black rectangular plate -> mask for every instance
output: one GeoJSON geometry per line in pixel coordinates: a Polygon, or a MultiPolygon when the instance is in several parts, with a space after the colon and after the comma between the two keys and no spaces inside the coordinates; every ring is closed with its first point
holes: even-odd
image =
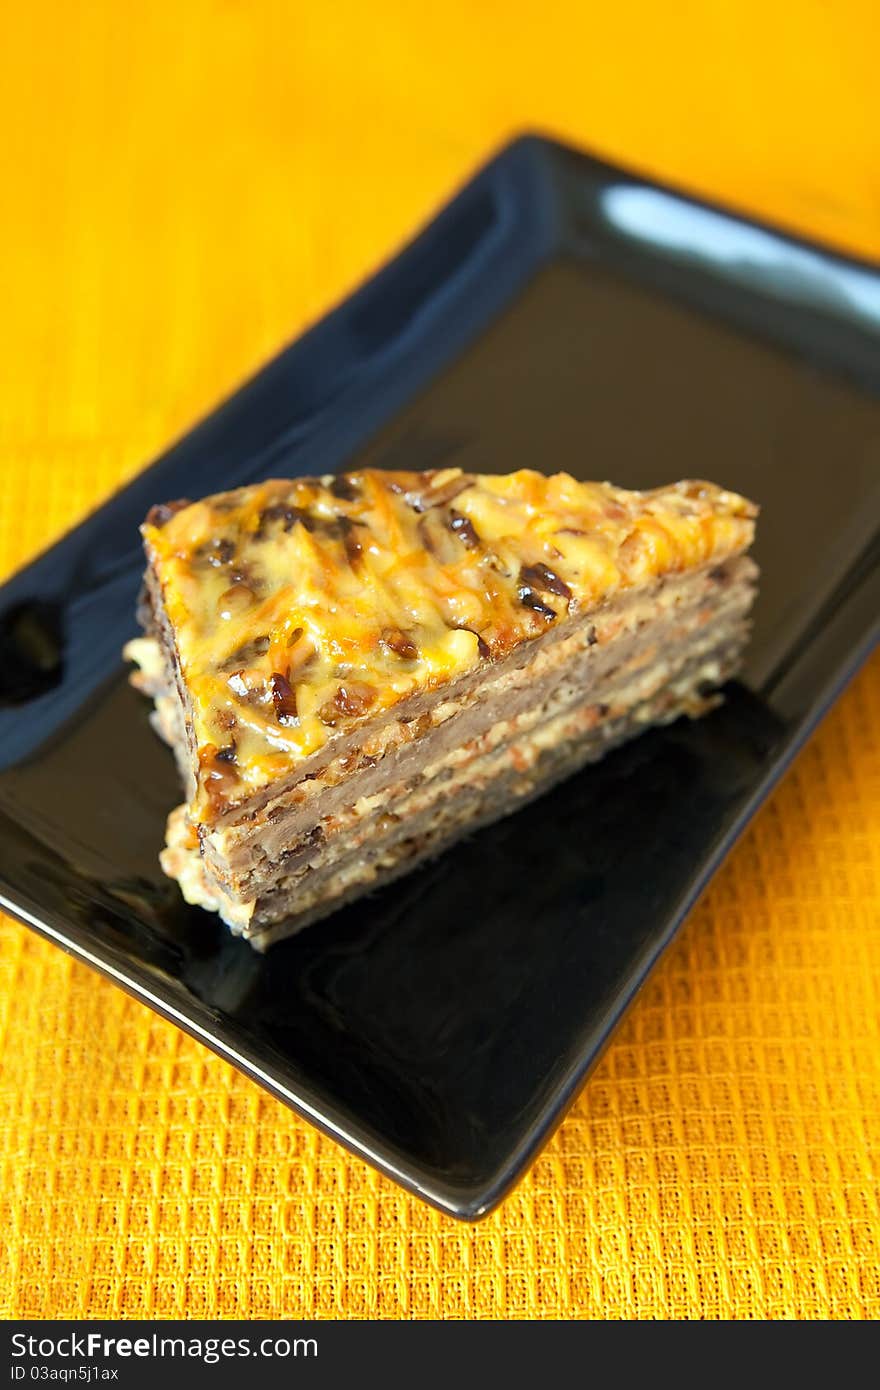
{"type": "Polygon", "coordinates": [[[615,1025],[730,845],[822,713],[876,641],[880,598],[880,276],[873,268],[700,203],[538,137],[511,144],[377,277],[277,359],[124,490],[0,592],[0,903],[14,914],[182,1026],[352,1150],[443,1210],[468,1219],[487,1213],[517,1179],[564,1114],[615,1025]],[[156,863],[167,811],[179,797],[174,771],[122,669],[119,649],[132,633],[142,559],[137,527],[152,502],[204,494],[252,480],[363,465],[415,468],[455,465],[486,472],[532,467],[647,487],[684,476],[708,476],[755,498],[762,506],[757,556],[764,573],[748,667],[710,718],[653,732],[420,871],[260,957],[208,915],[186,906],[156,863]]]}

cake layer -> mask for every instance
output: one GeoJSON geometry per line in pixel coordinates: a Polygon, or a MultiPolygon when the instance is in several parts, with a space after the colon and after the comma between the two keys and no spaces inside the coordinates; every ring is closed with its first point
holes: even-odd
{"type": "Polygon", "coordinates": [[[424,806],[402,804],[397,813],[373,824],[371,834],[332,862],[279,880],[267,894],[248,905],[226,895],[206,873],[205,864],[187,831],[186,807],[179,807],[169,820],[168,848],[162,853],[165,870],[179,881],[187,900],[219,913],[231,928],[261,949],[273,941],[310,925],[370,889],[376,889],[452,845],[457,839],[513,811],[561,780],[651,725],[702,713],[711,701],[704,688],[724,681],[735,670],[741,643],[726,652],[713,653],[696,662],[651,697],[612,717],[588,706],[560,717],[505,746],[491,767],[480,764],[480,774],[460,778],[424,806]]]}

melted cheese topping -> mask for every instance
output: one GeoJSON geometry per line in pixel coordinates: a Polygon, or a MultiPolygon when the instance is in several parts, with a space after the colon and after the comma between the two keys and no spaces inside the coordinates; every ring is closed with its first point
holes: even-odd
{"type": "Polygon", "coordinates": [[[200,766],[196,816],[204,820],[287,772],[335,736],[418,692],[439,690],[460,675],[536,637],[570,614],[588,611],[622,590],[650,585],[662,576],[720,561],[751,544],[755,507],[745,499],[708,483],[687,482],[643,493],[524,470],[507,476],[470,475],[452,469],[425,473],[365,471],[332,477],[267,482],[196,502],[154,508],[141,531],[175,639],[183,682],[188,693],[200,766]]]}

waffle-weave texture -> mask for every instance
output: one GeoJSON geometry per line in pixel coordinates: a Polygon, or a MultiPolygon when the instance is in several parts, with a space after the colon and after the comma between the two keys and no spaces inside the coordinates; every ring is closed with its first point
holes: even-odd
{"type": "MultiPolygon", "coordinates": [[[[466,1228],[429,1210],[345,1154],[196,1043],[20,926],[0,919],[0,1313],[6,1316],[635,1317],[878,1317],[880,1307],[880,664],[876,657],[849,690],[722,870],[630,1014],[573,1112],[518,1190],[482,1225],[466,1228]]],[[[214,3],[62,6],[37,2],[7,10],[0,76],[5,165],[0,183],[0,569],[5,575],[82,515],[378,262],[507,134],[536,126],[869,255],[880,255],[880,210],[874,93],[878,16],[872,4],[695,5],[558,6],[551,25],[544,7],[448,2],[441,12],[406,5],[214,3]]]]}

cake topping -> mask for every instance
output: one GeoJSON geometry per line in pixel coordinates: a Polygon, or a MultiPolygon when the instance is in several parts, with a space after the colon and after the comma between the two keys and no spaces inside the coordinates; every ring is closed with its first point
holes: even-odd
{"type": "Polygon", "coordinates": [[[423,473],[364,471],[333,477],[265,482],[191,504],[179,501],[153,508],[143,528],[146,547],[175,640],[200,763],[200,785],[224,794],[233,780],[249,791],[272,780],[341,732],[418,692],[440,689],[458,676],[625,590],[687,568],[719,563],[750,543],[755,512],[752,503],[708,483],[682,483],[646,493],[524,470],[504,476],[466,474],[455,468],[423,473]],[[233,725],[237,731],[233,764],[219,758],[233,725]]]}

